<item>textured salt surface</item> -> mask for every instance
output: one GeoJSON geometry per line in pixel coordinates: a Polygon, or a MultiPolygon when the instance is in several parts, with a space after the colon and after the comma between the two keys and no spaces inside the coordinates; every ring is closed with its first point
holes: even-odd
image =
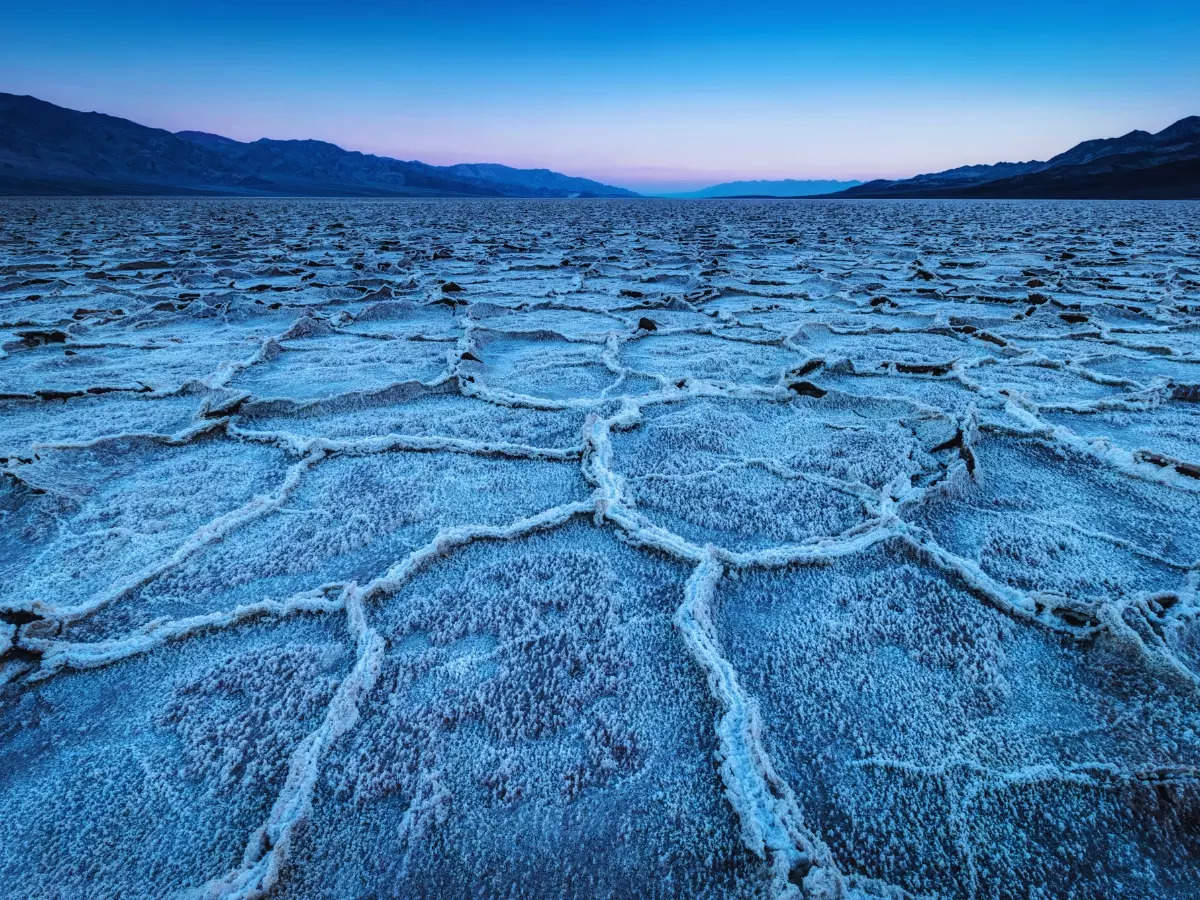
{"type": "Polygon", "coordinates": [[[683,203],[9,200],[0,207],[0,896],[12,896],[962,896],[1193,896],[1200,879],[1200,411],[1200,205],[1121,203],[683,203]]]}

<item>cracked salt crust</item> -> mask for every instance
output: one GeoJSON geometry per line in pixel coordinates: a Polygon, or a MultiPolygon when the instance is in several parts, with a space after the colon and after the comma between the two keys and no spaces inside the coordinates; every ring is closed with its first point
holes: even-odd
{"type": "Polygon", "coordinates": [[[1196,204],[944,203],[939,204],[397,201],[5,200],[0,223],[0,466],[0,805],[0,893],[242,896],[371,894],[973,896],[1003,893],[1189,895],[1200,865],[1200,646],[1196,304],[1200,281],[1196,204]]]}

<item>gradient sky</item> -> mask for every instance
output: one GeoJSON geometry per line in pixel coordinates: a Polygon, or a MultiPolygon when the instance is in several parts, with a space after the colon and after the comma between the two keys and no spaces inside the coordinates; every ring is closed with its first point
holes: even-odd
{"type": "Polygon", "coordinates": [[[543,166],[647,191],[683,189],[740,178],[895,178],[967,163],[1048,157],[1083,139],[1163,127],[1200,109],[1200,3],[1193,2],[952,4],[879,2],[733,3],[610,0],[604,3],[333,3],[206,0],[29,3],[7,0],[0,18],[0,91],[27,93],[71,108],[100,110],[171,130],[196,128],[242,139],[316,137],[353,149],[434,163],[492,161],[525,167],[543,166]]]}

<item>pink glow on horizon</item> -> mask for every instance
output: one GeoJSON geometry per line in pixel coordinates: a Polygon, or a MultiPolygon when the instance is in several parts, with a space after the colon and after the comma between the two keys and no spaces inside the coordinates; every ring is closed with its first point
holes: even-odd
{"type": "Polygon", "coordinates": [[[243,95],[221,105],[204,96],[173,98],[148,91],[107,105],[91,86],[77,85],[43,98],[75,109],[96,109],[156,127],[208,131],[241,140],[315,138],[353,150],[440,165],[462,162],[497,162],[520,168],[546,168],[647,192],[687,191],[726,181],[787,179],[862,180],[905,177],[967,164],[1047,158],[1086,138],[1114,135],[1137,127],[1157,130],[1189,112],[1166,103],[1153,111],[1133,98],[1114,97],[1106,107],[1086,107],[1067,120],[1049,103],[1036,108],[1025,98],[1000,98],[976,108],[959,104],[930,104],[926,98],[894,98],[886,112],[861,117],[857,108],[822,102],[761,101],[750,108],[722,97],[646,101],[635,107],[601,103],[585,110],[562,108],[535,116],[522,111],[520,97],[484,110],[453,103],[392,112],[353,98],[306,98],[303,104],[243,95]]]}

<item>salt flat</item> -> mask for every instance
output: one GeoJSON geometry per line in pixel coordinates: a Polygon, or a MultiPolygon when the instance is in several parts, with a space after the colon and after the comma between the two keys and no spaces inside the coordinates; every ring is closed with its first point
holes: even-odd
{"type": "Polygon", "coordinates": [[[1193,896],[1200,879],[1200,204],[1112,202],[858,202],[97,200],[0,201],[0,852],[2,896],[781,896],[1193,896]]]}

